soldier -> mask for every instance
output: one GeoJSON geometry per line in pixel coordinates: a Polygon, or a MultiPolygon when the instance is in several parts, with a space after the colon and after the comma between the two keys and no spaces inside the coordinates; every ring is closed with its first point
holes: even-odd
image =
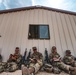
{"type": "Polygon", "coordinates": [[[7,62],[7,65],[5,71],[13,72],[13,71],[17,70],[20,66],[21,61],[22,57],[20,53],[19,47],[16,47],[14,55],[12,54],[10,54],[10,56],[7,62]]]}
{"type": "Polygon", "coordinates": [[[22,66],[22,75],[30,75],[32,73],[37,73],[39,69],[40,69],[43,64],[43,57],[41,53],[37,51],[37,48],[35,47],[31,48],[33,49],[33,54],[31,54],[30,61],[29,68],[28,68],[23,65],[22,66]]]}
{"type": "Polygon", "coordinates": [[[62,71],[58,68],[57,67],[54,67],[52,66],[51,62],[49,62],[48,54],[46,50],[45,51],[47,57],[44,58],[47,60],[47,63],[44,64],[43,69],[44,71],[51,73],[52,71],[53,73],[58,74],[62,71]],[[49,63],[48,63],[49,62],[49,63]]]}
{"type": "Polygon", "coordinates": [[[75,59],[73,55],[71,55],[71,51],[70,50],[66,50],[66,52],[64,53],[66,53],[63,59],[64,63],[68,65],[70,65],[74,67],[76,67],[76,63],[74,59],[75,59]]]}
{"type": "Polygon", "coordinates": [[[49,57],[50,61],[54,67],[58,67],[60,69],[70,73],[72,71],[74,71],[74,68],[70,66],[63,63],[59,54],[58,54],[55,46],[52,47],[52,52],[49,57]]]}

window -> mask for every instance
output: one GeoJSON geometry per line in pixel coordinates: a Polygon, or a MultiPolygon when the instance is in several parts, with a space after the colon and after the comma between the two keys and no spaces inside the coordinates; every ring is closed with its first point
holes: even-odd
{"type": "Polygon", "coordinates": [[[29,31],[28,38],[31,39],[50,39],[49,30],[49,25],[29,25],[29,31]]]}

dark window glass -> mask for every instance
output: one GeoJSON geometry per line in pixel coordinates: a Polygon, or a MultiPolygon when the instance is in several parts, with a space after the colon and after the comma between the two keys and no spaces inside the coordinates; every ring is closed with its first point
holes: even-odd
{"type": "Polygon", "coordinates": [[[49,26],[47,25],[29,25],[29,31],[28,38],[31,39],[50,39],[49,30],[49,26]]]}

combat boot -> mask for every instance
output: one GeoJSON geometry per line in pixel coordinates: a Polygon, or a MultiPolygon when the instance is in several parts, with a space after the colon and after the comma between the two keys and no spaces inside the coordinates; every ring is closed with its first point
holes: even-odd
{"type": "Polygon", "coordinates": [[[33,74],[35,73],[35,68],[31,67],[29,67],[30,74],[34,73],[33,74]]]}
{"type": "Polygon", "coordinates": [[[70,72],[70,75],[76,75],[76,68],[75,66],[75,70],[70,72]]]}
{"type": "Polygon", "coordinates": [[[54,67],[53,69],[53,73],[56,74],[60,74],[61,72],[61,71],[58,67],[54,67]]]}
{"type": "Polygon", "coordinates": [[[51,73],[53,70],[53,68],[44,68],[44,71],[51,73]]]}
{"type": "Polygon", "coordinates": [[[29,69],[23,65],[21,67],[22,71],[22,75],[30,75],[29,69]]]}
{"type": "Polygon", "coordinates": [[[70,67],[69,70],[69,74],[72,75],[72,74],[75,70],[75,68],[74,67],[70,67]]]}
{"type": "Polygon", "coordinates": [[[70,71],[74,71],[76,69],[74,67],[70,67],[69,70],[70,71]]]}
{"type": "Polygon", "coordinates": [[[0,72],[1,74],[4,70],[4,66],[0,66],[0,72]]]}

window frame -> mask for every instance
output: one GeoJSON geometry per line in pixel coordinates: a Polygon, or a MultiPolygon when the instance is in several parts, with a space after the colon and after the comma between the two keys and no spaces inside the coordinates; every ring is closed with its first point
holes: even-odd
{"type": "MultiPolygon", "coordinates": [[[[50,34],[49,25],[47,24],[29,24],[28,35],[28,39],[30,40],[34,39],[35,40],[39,39],[42,40],[46,39],[44,40],[50,40],[50,34]],[[38,38],[40,37],[36,38],[30,38],[29,35],[30,30],[30,26],[47,26],[48,28],[48,38],[38,38]]],[[[39,36],[39,35],[38,34],[38,36],[39,36]]]]}

